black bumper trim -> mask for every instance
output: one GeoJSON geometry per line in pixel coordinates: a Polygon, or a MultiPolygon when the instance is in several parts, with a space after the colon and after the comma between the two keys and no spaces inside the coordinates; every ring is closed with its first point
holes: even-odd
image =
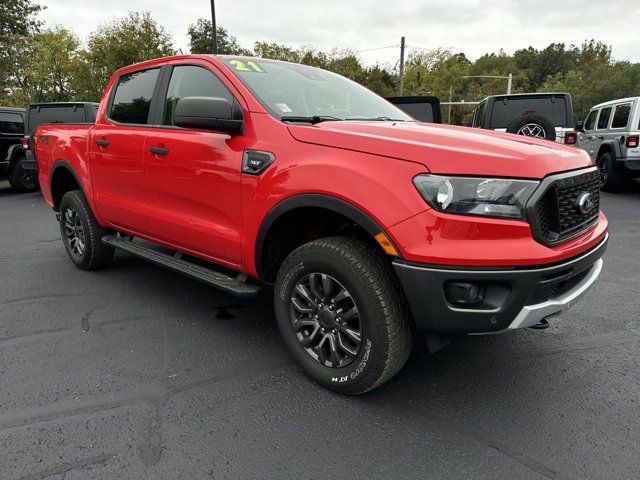
{"type": "Polygon", "coordinates": [[[393,266],[403,288],[417,327],[424,332],[434,332],[447,334],[458,333],[483,333],[505,330],[525,306],[543,301],[540,296],[547,287],[555,287],[580,276],[593,266],[604,254],[607,247],[609,234],[600,243],[583,254],[560,263],[506,270],[498,268],[440,268],[394,261],[393,266]],[[454,307],[447,302],[444,292],[445,284],[450,281],[463,281],[480,283],[486,286],[487,301],[478,307],[464,308],[454,307]]]}

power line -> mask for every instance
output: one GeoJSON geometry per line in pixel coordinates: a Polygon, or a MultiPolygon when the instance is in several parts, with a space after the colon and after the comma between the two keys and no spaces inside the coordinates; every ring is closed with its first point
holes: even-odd
{"type": "Polygon", "coordinates": [[[393,46],[388,46],[372,48],[360,50],[355,52],[356,53],[360,53],[372,51],[387,49],[393,48],[397,48],[401,45],[391,45],[393,46]]]}

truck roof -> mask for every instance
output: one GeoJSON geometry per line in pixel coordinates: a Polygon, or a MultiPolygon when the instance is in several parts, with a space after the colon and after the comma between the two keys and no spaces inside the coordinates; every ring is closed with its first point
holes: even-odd
{"type": "Polygon", "coordinates": [[[636,96],[638,97],[630,97],[612,100],[598,104],[592,107],[591,108],[591,109],[598,108],[609,105],[624,102],[631,102],[640,99],[640,97],[636,96]]]}
{"type": "Polygon", "coordinates": [[[547,96],[570,96],[570,94],[566,92],[534,92],[532,93],[526,93],[504,94],[492,95],[485,97],[482,101],[492,98],[518,97],[524,97],[547,96]]]}
{"type": "Polygon", "coordinates": [[[26,111],[25,108],[15,107],[4,107],[0,106],[0,111],[15,112],[19,113],[23,113],[26,111]]]}

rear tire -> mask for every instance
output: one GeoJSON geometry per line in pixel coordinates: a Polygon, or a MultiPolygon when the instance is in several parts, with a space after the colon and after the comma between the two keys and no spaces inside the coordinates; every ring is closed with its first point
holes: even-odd
{"type": "Polygon", "coordinates": [[[617,192],[624,186],[625,180],[624,178],[616,168],[615,164],[615,160],[613,156],[610,152],[603,152],[598,158],[596,164],[599,168],[601,181],[601,190],[607,192],[617,192]]]}
{"type": "Polygon", "coordinates": [[[360,241],[343,237],[330,237],[313,241],[298,248],[287,257],[277,275],[274,301],[277,320],[285,343],[303,371],[315,381],[335,391],[349,395],[359,395],[380,386],[394,376],[404,365],[413,348],[414,328],[401,287],[388,262],[371,247],[360,241]]]}
{"type": "Polygon", "coordinates": [[[25,193],[36,192],[39,188],[39,184],[37,176],[34,172],[28,172],[23,168],[23,164],[26,160],[26,157],[19,157],[16,161],[8,176],[9,183],[15,192],[25,193]]]}
{"type": "Polygon", "coordinates": [[[537,115],[524,115],[511,121],[507,126],[506,132],[516,134],[554,141],[556,140],[556,132],[553,123],[545,117],[537,115]]]}
{"type": "Polygon", "coordinates": [[[72,262],[79,268],[83,270],[96,270],[108,266],[114,255],[114,249],[101,242],[102,237],[111,233],[98,224],[83,193],[78,190],[66,192],[60,203],[60,226],[63,243],[72,262]]]}

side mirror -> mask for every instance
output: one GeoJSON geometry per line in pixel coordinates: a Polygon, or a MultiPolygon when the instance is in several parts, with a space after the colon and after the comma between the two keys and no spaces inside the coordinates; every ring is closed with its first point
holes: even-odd
{"type": "Polygon", "coordinates": [[[174,117],[174,122],[177,127],[203,129],[219,132],[223,132],[232,135],[237,135],[242,132],[243,124],[242,112],[239,105],[234,101],[233,103],[227,99],[214,97],[184,97],[179,100],[175,108],[174,117]]]}
{"type": "Polygon", "coordinates": [[[577,121],[575,125],[575,130],[578,132],[584,132],[584,122],[582,121],[577,121]]]}

